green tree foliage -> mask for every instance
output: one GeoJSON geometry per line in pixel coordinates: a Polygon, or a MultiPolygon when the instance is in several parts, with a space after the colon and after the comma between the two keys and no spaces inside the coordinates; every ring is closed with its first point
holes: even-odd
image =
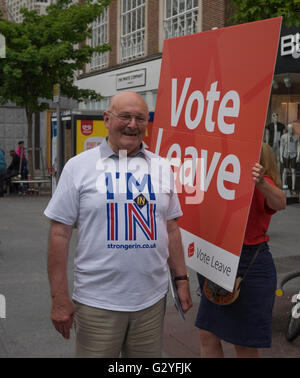
{"type": "Polygon", "coordinates": [[[230,20],[232,22],[235,24],[250,22],[274,17],[282,16],[284,21],[285,25],[289,26],[293,25],[298,26],[300,23],[300,0],[271,0],[267,1],[259,0],[231,0],[229,7],[234,9],[234,13],[230,20]]]}
{"type": "MultiPolygon", "coordinates": [[[[21,10],[23,17],[23,23],[14,23],[0,18],[0,33],[6,38],[6,59],[0,59],[0,103],[5,104],[9,100],[17,105],[25,108],[28,122],[28,149],[32,148],[32,120],[34,112],[43,111],[49,107],[47,100],[51,100],[53,96],[53,85],[59,82],[61,89],[61,95],[80,101],[86,99],[98,99],[102,96],[94,91],[79,89],[74,83],[75,74],[84,68],[85,63],[90,62],[93,52],[104,52],[110,49],[108,44],[92,48],[86,44],[87,38],[91,38],[91,24],[103,11],[112,0],[87,0],[83,3],[72,4],[72,0],[58,0],[57,3],[49,6],[46,15],[38,15],[36,11],[21,10]]],[[[32,164],[29,170],[33,173],[32,164]]],[[[31,164],[31,158],[29,154],[29,164],[31,164]]]]}

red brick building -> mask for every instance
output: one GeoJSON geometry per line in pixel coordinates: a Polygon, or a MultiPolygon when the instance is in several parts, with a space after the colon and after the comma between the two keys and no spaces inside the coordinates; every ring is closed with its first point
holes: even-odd
{"type": "Polygon", "coordinates": [[[163,45],[165,39],[199,32],[216,28],[224,27],[228,22],[228,9],[227,4],[231,1],[221,0],[114,0],[93,26],[93,34],[90,43],[94,46],[107,42],[111,45],[112,50],[107,53],[94,55],[91,64],[87,65],[84,72],[79,76],[77,84],[80,88],[94,89],[105,97],[102,101],[80,104],[81,109],[96,110],[102,110],[107,107],[110,97],[119,91],[127,89],[139,92],[146,100],[151,111],[155,110],[156,97],[158,86],[163,45]]]}

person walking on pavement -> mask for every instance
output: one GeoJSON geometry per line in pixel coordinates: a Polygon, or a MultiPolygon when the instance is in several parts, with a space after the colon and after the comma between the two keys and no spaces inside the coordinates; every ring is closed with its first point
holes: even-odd
{"type": "Polygon", "coordinates": [[[200,348],[201,357],[224,357],[221,339],[234,345],[238,357],[259,357],[258,348],[271,348],[272,330],[272,312],[274,303],[276,286],[276,270],[273,259],[268,246],[269,236],[266,234],[273,214],[277,211],[286,208],[286,199],[284,193],[281,189],[281,182],[272,148],[267,144],[263,142],[260,163],[255,164],[252,170],[252,176],[255,183],[254,193],[250,209],[238,270],[237,277],[244,275],[259,246],[259,251],[248,271],[247,276],[242,282],[239,296],[234,303],[226,305],[220,305],[207,300],[203,290],[203,276],[198,275],[200,286],[202,294],[195,325],[200,329],[200,348]]]}
{"type": "MultiPolygon", "coordinates": [[[[24,141],[19,141],[18,143],[18,147],[16,151],[16,153],[19,157],[20,158],[19,173],[21,175],[21,179],[24,180],[28,180],[28,168],[27,161],[25,153],[24,141]]],[[[26,194],[25,193],[27,192],[28,188],[28,184],[27,183],[23,185],[20,185],[20,193],[26,194]]]]}
{"type": "Polygon", "coordinates": [[[7,168],[5,174],[4,173],[0,179],[0,186],[1,184],[3,188],[5,182],[7,187],[8,184],[10,187],[9,193],[17,193],[18,191],[18,184],[12,184],[10,183],[10,179],[15,176],[18,176],[20,164],[20,159],[18,155],[16,154],[15,150],[10,150],[10,155],[12,159],[9,166],[7,168]]]}
{"type": "Polygon", "coordinates": [[[173,189],[174,181],[169,164],[170,190],[159,193],[155,192],[154,178],[149,168],[153,159],[163,165],[166,161],[146,150],[142,142],[148,123],[148,108],[143,98],[134,92],[121,92],[113,97],[108,110],[103,113],[105,125],[108,131],[108,138],[99,146],[75,156],[66,163],[54,194],[44,213],[51,220],[48,261],[48,270],[52,302],[51,318],[56,330],[69,339],[74,316],[77,357],[96,357],[117,358],[121,352],[122,357],[162,357],[162,333],[168,287],[168,265],[176,278],[178,295],[185,313],[192,305],[180,233],[176,220],[182,213],[177,195],[173,189]],[[69,244],[75,222],[78,229],[78,239],[75,257],[75,275],[72,302],[69,296],[66,270],[69,244]]]}
{"type": "Polygon", "coordinates": [[[3,178],[5,174],[6,170],[6,164],[5,155],[4,151],[0,148],[0,197],[3,197],[4,193],[4,187],[3,182],[4,184],[3,178]]]}

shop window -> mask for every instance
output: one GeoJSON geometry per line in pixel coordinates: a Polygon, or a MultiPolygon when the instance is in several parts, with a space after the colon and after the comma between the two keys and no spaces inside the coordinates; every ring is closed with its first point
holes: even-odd
{"type": "Polygon", "coordinates": [[[108,109],[109,105],[110,97],[106,97],[106,98],[101,99],[100,104],[100,110],[102,110],[103,111],[108,109]]]}
{"type": "Polygon", "coordinates": [[[278,114],[278,120],[286,126],[299,118],[300,94],[300,73],[282,73],[274,76],[272,87],[272,93],[270,105],[268,115],[268,122],[271,122],[271,117],[274,112],[278,114]]]}

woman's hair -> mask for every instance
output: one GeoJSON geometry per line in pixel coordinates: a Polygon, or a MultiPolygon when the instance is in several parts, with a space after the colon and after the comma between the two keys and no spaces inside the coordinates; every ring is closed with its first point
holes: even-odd
{"type": "Polygon", "coordinates": [[[265,174],[266,174],[273,180],[277,187],[281,188],[282,186],[280,175],[278,171],[277,165],[276,162],[275,155],[272,149],[268,144],[264,143],[262,143],[261,154],[260,159],[260,163],[265,169],[265,174]]]}

